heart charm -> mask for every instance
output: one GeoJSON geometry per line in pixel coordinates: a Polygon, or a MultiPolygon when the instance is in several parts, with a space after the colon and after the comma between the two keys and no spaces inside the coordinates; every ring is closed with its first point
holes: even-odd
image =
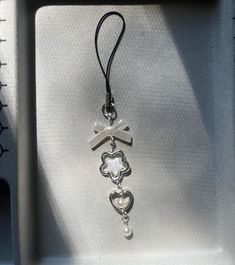
{"type": "Polygon", "coordinates": [[[126,190],[125,190],[121,193],[120,194],[119,190],[114,190],[110,193],[109,198],[111,203],[115,210],[120,214],[121,214],[124,212],[129,213],[133,206],[134,202],[134,197],[132,193],[130,191],[126,190]]]}

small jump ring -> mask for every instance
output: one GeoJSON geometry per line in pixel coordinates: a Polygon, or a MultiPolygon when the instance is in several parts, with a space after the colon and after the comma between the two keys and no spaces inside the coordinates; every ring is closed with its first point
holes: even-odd
{"type": "Polygon", "coordinates": [[[111,112],[106,109],[108,109],[106,105],[104,104],[102,107],[102,112],[105,118],[109,120],[113,120],[112,121],[116,119],[117,117],[117,113],[115,109],[114,105],[112,102],[111,111],[111,112]]]}

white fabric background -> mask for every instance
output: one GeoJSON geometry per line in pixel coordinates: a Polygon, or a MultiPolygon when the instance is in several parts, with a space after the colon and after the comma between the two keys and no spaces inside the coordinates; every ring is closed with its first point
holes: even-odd
{"type": "MultiPolygon", "coordinates": [[[[156,5],[152,6],[77,6],[45,7],[39,10],[36,16],[37,131],[40,175],[39,182],[39,233],[40,237],[39,250],[42,256],[65,255],[96,256],[100,257],[110,255],[152,255],[166,251],[217,251],[216,170],[213,141],[213,85],[210,65],[213,60],[211,45],[214,35],[212,24],[213,11],[210,7],[190,6],[183,8],[156,5]],[[106,122],[101,113],[101,108],[105,98],[105,83],[97,61],[94,46],[94,34],[97,23],[103,14],[112,10],[120,11],[125,17],[127,26],[125,34],[114,60],[111,73],[111,84],[119,117],[127,121],[134,135],[133,147],[117,143],[118,147],[124,151],[132,168],[132,175],[124,180],[124,186],[130,187],[135,197],[135,204],[131,213],[130,225],[134,228],[134,238],[128,242],[121,234],[122,224],[119,215],[112,209],[107,194],[114,184],[99,174],[100,154],[109,148],[107,143],[94,152],[89,149],[87,139],[94,134],[92,127],[96,120],[106,122]]],[[[120,21],[116,18],[109,18],[101,33],[99,45],[101,57],[107,60],[120,29],[120,21]]]]}

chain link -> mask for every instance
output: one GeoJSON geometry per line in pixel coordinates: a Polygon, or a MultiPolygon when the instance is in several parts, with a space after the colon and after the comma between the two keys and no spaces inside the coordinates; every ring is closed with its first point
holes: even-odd
{"type": "Polygon", "coordinates": [[[117,182],[116,183],[118,190],[118,191],[122,197],[124,193],[124,188],[123,190],[122,185],[119,181],[117,182]]]}
{"type": "Polygon", "coordinates": [[[129,219],[130,219],[128,214],[126,213],[128,212],[123,211],[122,214],[122,220],[124,224],[124,225],[128,225],[129,219]]]}
{"type": "Polygon", "coordinates": [[[113,125],[113,121],[117,118],[117,114],[114,103],[111,103],[111,108],[112,106],[111,112],[109,109],[109,112],[105,104],[102,107],[102,112],[105,118],[109,120],[111,126],[113,125]]]}
{"type": "Polygon", "coordinates": [[[113,137],[110,137],[110,145],[113,153],[115,151],[116,147],[115,141],[113,137]]]}

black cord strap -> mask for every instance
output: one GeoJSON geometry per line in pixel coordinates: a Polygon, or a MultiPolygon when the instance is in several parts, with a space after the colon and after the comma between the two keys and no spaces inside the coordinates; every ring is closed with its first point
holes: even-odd
{"type": "Polygon", "coordinates": [[[95,33],[95,45],[96,53],[98,60],[100,66],[106,81],[106,104],[103,106],[102,111],[106,117],[105,113],[108,115],[113,113],[115,112],[116,113],[114,106],[114,98],[113,98],[111,90],[109,81],[110,79],[110,72],[113,59],[116,52],[123,36],[125,31],[125,22],[124,18],[120,13],[113,11],[105,14],[100,20],[97,26],[95,33]],[[109,58],[107,66],[105,71],[100,58],[98,48],[98,37],[100,29],[102,25],[107,18],[112,15],[116,15],[116,16],[120,17],[123,23],[122,29],[120,33],[116,43],[109,58]]]}

